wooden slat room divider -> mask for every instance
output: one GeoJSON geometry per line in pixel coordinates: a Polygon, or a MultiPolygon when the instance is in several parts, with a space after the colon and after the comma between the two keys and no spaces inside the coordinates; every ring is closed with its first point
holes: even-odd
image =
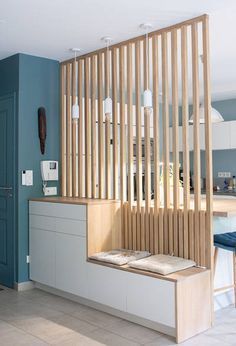
{"type": "Polygon", "coordinates": [[[133,249],[148,250],[152,253],[164,253],[194,259],[198,264],[212,269],[212,167],[210,105],[209,48],[208,16],[204,15],[188,21],[150,33],[148,41],[142,36],[88,54],[79,57],[75,63],[72,59],[61,64],[61,105],[62,195],[76,197],[120,199],[122,207],[123,247],[133,249]],[[204,102],[205,113],[206,189],[206,210],[202,209],[201,184],[199,104],[204,102]],[[193,131],[194,151],[190,153],[189,140],[189,106],[192,102],[193,108],[193,131]],[[153,109],[142,107],[143,95],[145,89],[151,89],[153,98],[153,109]],[[194,195],[190,197],[190,155],[194,157],[194,195]],[[111,95],[113,103],[111,116],[104,116],[104,99],[111,95]],[[78,100],[80,111],[79,121],[72,119],[71,106],[78,100]],[[183,186],[180,182],[180,166],[183,173],[183,186]],[[203,61],[203,69],[198,61],[201,53],[203,61]],[[180,136],[180,124],[182,128],[182,136],[180,136]]]}

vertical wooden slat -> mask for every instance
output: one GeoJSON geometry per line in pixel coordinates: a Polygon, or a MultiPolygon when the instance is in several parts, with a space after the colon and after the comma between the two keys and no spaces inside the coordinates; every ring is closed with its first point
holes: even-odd
{"type": "Polygon", "coordinates": [[[98,111],[98,132],[99,158],[98,162],[99,182],[99,198],[104,198],[104,142],[103,121],[103,60],[102,53],[99,53],[98,58],[98,111]]]}
{"type": "Polygon", "coordinates": [[[85,125],[86,123],[85,130],[85,154],[86,172],[85,177],[86,185],[85,183],[86,196],[87,198],[91,198],[91,117],[89,104],[90,92],[90,81],[89,83],[90,71],[89,67],[90,63],[90,58],[86,58],[85,61],[85,125]]]}
{"type": "Polygon", "coordinates": [[[184,257],[184,238],[183,221],[183,212],[180,208],[178,211],[178,235],[179,251],[179,257],[184,257]]]}
{"type": "Polygon", "coordinates": [[[132,208],[132,241],[133,247],[131,247],[135,250],[137,250],[137,239],[136,224],[137,218],[136,211],[137,209],[134,205],[132,208]]]}
{"type": "MultiPolygon", "coordinates": [[[[120,195],[121,203],[123,204],[126,200],[127,196],[126,191],[126,161],[125,140],[126,136],[125,135],[125,84],[124,77],[125,79],[124,62],[124,46],[120,46],[119,57],[119,77],[120,99],[120,195]]],[[[126,236],[122,241],[122,242],[126,247],[128,243],[123,243],[127,240],[126,236]]]]}
{"type": "Polygon", "coordinates": [[[83,197],[84,174],[83,149],[84,128],[83,111],[83,94],[82,90],[83,86],[83,82],[82,78],[83,74],[83,60],[79,60],[78,65],[78,99],[80,116],[79,119],[78,142],[78,156],[79,154],[78,163],[78,177],[79,181],[78,192],[79,197],[83,197]]]}
{"type": "Polygon", "coordinates": [[[171,53],[172,75],[172,106],[173,128],[173,204],[174,214],[173,212],[174,217],[173,224],[169,225],[169,232],[170,232],[169,236],[173,239],[173,243],[169,244],[169,249],[170,253],[174,252],[176,256],[178,253],[177,238],[178,230],[177,215],[177,211],[179,207],[179,121],[178,98],[178,69],[177,54],[178,50],[177,43],[177,31],[175,28],[171,33],[171,53]]]}
{"type": "Polygon", "coordinates": [[[154,247],[154,209],[152,206],[150,209],[150,237],[149,251],[150,251],[153,255],[155,250],[154,247]]]}
{"type": "Polygon", "coordinates": [[[173,234],[174,236],[173,231],[173,211],[174,210],[170,209],[168,211],[168,227],[169,235],[168,233],[169,238],[168,241],[169,249],[168,253],[171,255],[173,254],[174,250],[174,239],[173,234]]]}
{"type": "Polygon", "coordinates": [[[187,52],[187,27],[183,26],[181,29],[181,47],[182,77],[182,117],[183,139],[183,181],[184,187],[183,185],[184,191],[184,254],[185,258],[188,258],[189,254],[188,248],[189,244],[188,233],[188,212],[190,205],[190,180],[189,173],[190,169],[189,164],[189,137],[188,124],[189,120],[188,103],[188,72],[187,67],[188,69],[187,52]]]}
{"type": "Polygon", "coordinates": [[[65,131],[66,127],[65,116],[65,65],[62,64],[60,67],[60,75],[61,91],[60,95],[61,99],[61,110],[60,108],[61,114],[61,173],[62,171],[61,178],[61,190],[62,196],[66,196],[66,162],[65,157],[66,153],[65,140],[65,135],[66,135],[65,131]]]}
{"type": "Polygon", "coordinates": [[[159,253],[162,254],[164,253],[164,230],[163,226],[164,220],[164,209],[162,208],[159,209],[158,222],[158,226],[159,230],[158,234],[159,238],[158,241],[158,245],[159,253]]]}
{"type": "Polygon", "coordinates": [[[159,133],[159,87],[158,82],[159,84],[158,67],[158,40],[157,36],[153,36],[152,41],[152,49],[153,55],[152,59],[153,71],[153,118],[154,140],[154,199],[155,213],[156,215],[160,206],[160,165],[159,167],[160,162],[159,155],[160,155],[159,150],[159,142],[160,138],[159,133]]]}
{"type": "Polygon", "coordinates": [[[193,210],[189,210],[188,215],[189,213],[189,228],[188,226],[189,232],[189,258],[193,260],[195,259],[194,252],[194,214],[193,210]]]}
{"type": "Polygon", "coordinates": [[[124,47],[123,45],[120,49],[120,62],[119,66],[120,82],[120,182],[121,200],[122,202],[126,201],[126,160],[125,141],[125,137],[126,139],[125,132],[125,85],[124,76],[125,78],[124,63],[124,47]]]}
{"type": "Polygon", "coordinates": [[[96,198],[97,196],[96,192],[97,186],[96,188],[97,180],[96,182],[97,174],[97,169],[96,165],[97,155],[96,124],[96,88],[97,84],[96,63],[96,55],[93,55],[91,59],[91,123],[92,121],[91,129],[91,138],[92,144],[91,142],[92,148],[92,152],[91,150],[92,158],[92,198],[96,198]]]}
{"type": "Polygon", "coordinates": [[[159,133],[159,82],[158,59],[158,37],[153,35],[152,42],[152,55],[153,77],[153,123],[154,139],[153,137],[154,143],[154,202],[154,220],[153,224],[154,230],[154,243],[153,250],[155,254],[158,253],[159,241],[159,225],[158,216],[160,205],[160,161],[159,154],[160,156],[159,147],[160,136],[159,133]]]}
{"type": "Polygon", "coordinates": [[[67,153],[66,162],[67,169],[66,178],[67,183],[66,190],[67,194],[66,192],[67,197],[71,197],[72,193],[71,188],[71,141],[71,121],[72,123],[71,116],[71,64],[68,63],[66,66],[66,117],[67,120],[66,125],[66,155],[67,153]]]}
{"type": "MultiPolygon", "coordinates": [[[[150,109],[145,107],[144,110],[144,126],[145,148],[145,166],[144,170],[145,184],[145,225],[146,247],[147,251],[149,247],[150,230],[149,229],[149,216],[151,200],[151,181],[150,146],[150,109]]],[[[147,40],[145,38],[143,47],[144,65],[144,90],[149,89],[149,45],[147,40]]]]}
{"type": "MultiPolygon", "coordinates": [[[[105,142],[106,162],[106,175],[105,173],[106,179],[106,198],[109,199],[111,198],[111,162],[110,137],[110,116],[112,116],[108,113],[109,114],[105,114],[105,142]]],[[[105,93],[107,99],[110,95],[110,50],[107,49],[105,55],[105,93]]]]}
{"type": "Polygon", "coordinates": [[[132,66],[132,46],[130,43],[127,47],[127,112],[128,140],[128,194],[129,210],[128,214],[129,218],[129,248],[132,244],[131,238],[132,224],[132,214],[131,216],[132,207],[134,199],[134,195],[133,172],[133,105],[132,98],[133,94],[132,83],[132,77],[133,73],[132,66]]]}
{"type": "Polygon", "coordinates": [[[159,252],[159,217],[160,213],[159,215],[159,210],[155,210],[155,207],[154,210],[154,226],[153,224],[154,228],[154,254],[158,254],[159,252]]]}
{"type": "Polygon", "coordinates": [[[146,249],[146,244],[145,229],[145,208],[143,207],[141,207],[141,249],[142,251],[146,249]]]}
{"type": "Polygon", "coordinates": [[[122,208],[123,210],[122,215],[124,222],[124,233],[122,237],[124,240],[124,248],[128,249],[128,203],[124,203],[122,208]]]}
{"type": "Polygon", "coordinates": [[[110,134],[110,115],[107,114],[106,116],[105,123],[105,143],[106,161],[106,198],[109,199],[111,198],[111,160],[110,139],[111,141],[110,134]]]}
{"type": "MultiPolygon", "coordinates": [[[[77,193],[76,170],[76,140],[77,124],[77,120],[72,119],[72,196],[75,197],[77,193]]],[[[76,68],[77,62],[74,60],[72,64],[72,104],[73,106],[76,102],[76,75],[77,71],[76,68]]]]}
{"type": "Polygon", "coordinates": [[[119,198],[118,183],[118,127],[117,122],[118,124],[117,117],[117,50],[115,47],[112,51],[112,84],[113,88],[112,88],[113,110],[112,118],[113,120],[113,196],[114,200],[119,198]]]}
{"type": "Polygon", "coordinates": [[[163,31],[162,36],[162,91],[163,113],[162,111],[163,117],[163,163],[164,197],[164,205],[165,209],[168,209],[170,205],[170,199],[169,164],[169,104],[168,71],[168,63],[167,40],[167,33],[163,31]]]}
{"type": "Polygon", "coordinates": [[[178,76],[177,53],[177,31],[176,29],[171,32],[171,54],[172,76],[172,106],[173,128],[173,205],[175,211],[179,208],[179,122],[178,99],[178,76]]]}
{"type": "Polygon", "coordinates": [[[142,158],[141,135],[141,106],[140,87],[141,89],[140,80],[140,41],[135,43],[135,82],[136,104],[136,183],[137,205],[137,239],[138,250],[141,245],[139,241],[141,238],[141,221],[140,217],[141,213],[142,195],[142,158]]]}
{"type": "Polygon", "coordinates": [[[203,22],[203,62],[204,84],[204,99],[205,121],[205,144],[206,158],[205,156],[206,164],[206,230],[207,234],[206,237],[206,241],[208,245],[206,255],[206,264],[207,268],[213,269],[213,244],[212,223],[213,201],[212,203],[213,188],[213,184],[212,179],[213,175],[212,170],[212,139],[211,116],[211,103],[210,80],[209,52],[209,19],[206,15],[203,22]]]}
{"type": "Polygon", "coordinates": [[[164,249],[164,253],[168,253],[168,234],[167,236],[168,228],[168,216],[167,211],[170,205],[170,190],[169,167],[169,97],[168,92],[169,94],[168,85],[168,61],[167,38],[167,33],[163,31],[162,36],[162,89],[163,97],[162,95],[163,107],[163,165],[163,173],[164,195],[164,249]]]}
{"type": "MultiPolygon", "coordinates": [[[[199,233],[200,229],[199,220],[199,214],[201,199],[201,187],[200,180],[201,176],[200,165],[200,142],[199,119],[199,65],[198,42],[198,34],[197,23],[193,23],[191,27],[192,31],[192,70],[193,92],[193,111],[194,117],[193,121],[194,137],[194,199],[195,221],[195,240],[197,245],[199,244],[199,233]]],[[[195,256],[199,264],[199,258],[200,256],[199,251],[199,247],[197,246],[195,256]]]]}
{"type": "Polygon", "coordinates": [[[202,210],[200,212],[200,264],[201,266],[205,266],[206,264],[206,234],[205,230],[206,212],[202,210]]]}

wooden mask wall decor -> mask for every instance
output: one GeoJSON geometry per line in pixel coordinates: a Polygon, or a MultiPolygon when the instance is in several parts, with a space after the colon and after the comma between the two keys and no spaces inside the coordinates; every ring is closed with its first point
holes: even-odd
{"type": "Polygon", "coordinates": [[[46,133],[46,111],[44,107],[40,107],[38,110],[38,130],[40,142],[40,147],[42,155],[43,154],[45,153],[45,149],[46,133]]]}

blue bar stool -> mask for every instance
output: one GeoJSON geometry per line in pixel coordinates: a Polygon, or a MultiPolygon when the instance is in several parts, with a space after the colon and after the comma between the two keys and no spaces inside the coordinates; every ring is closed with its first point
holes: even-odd
{"type": "Polygon", "coordinates": [[[218,251],[219,248],[233,252],[233,285],[223,287],[215,289],[217,292],[226,290],[232,288],[234,288],[235,303],[235,308],[236,306],[236,232],[228,232],[230,233],[226,233],[218,234],[214,235],[214,244],[215,248],[214,257],[214,273],[215,275],[216,263],[217,263],[218,251]]]}

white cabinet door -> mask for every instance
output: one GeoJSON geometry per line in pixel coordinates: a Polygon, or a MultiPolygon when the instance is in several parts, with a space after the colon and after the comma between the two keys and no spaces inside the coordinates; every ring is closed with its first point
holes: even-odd
{"type": "Polygon", "coordinates": [[[230,147],[231,149],[235,149],[236,147],[236,121],[231,121],[230,124],[230,147]]]}
{"type": "Polygon", "coordinates": [[[175,283],[173,282],[167,281],[136,274],[128,273],[127,290],[127,312],[137,316],[139,316],[158,323],[175,328],[175,283]]]}
{"type": "Polygon", "coordinates": [[[212,149],[215,150],[219,150],[230,149],[230,123],[232,122],[223,122],[221,123],[213,123],[212,126],[212,149]]]}
{"type": "Polygon", "coordinates": [[[55,276],[56,284],[56,288],[60,289],[73,294],[76,294],[83,297],[87,297],[87,282],[86,259],[86,238],[65,234],[56,233],[56,239],[55,243],[56,251],[56,272],[55,276]]]}
{"type": "Polygon", "coordinates": [[[100,303],[114,308],[119,310],[126,311],[126,284],[127,276],[130,274],[121,270],[111,268],[97,264],[87,263],[88,269],[88,279],[89,299],[100,303]]]}
{"type": "Polygon", "coordinates": [[[30,250],[30,279],[41,283],[50,286],[55,287],[55,233],[53,232],[43,230],[35,228],[30,228],[30,236],[29,234],[30,242],[29,246],[30,250]]]}

